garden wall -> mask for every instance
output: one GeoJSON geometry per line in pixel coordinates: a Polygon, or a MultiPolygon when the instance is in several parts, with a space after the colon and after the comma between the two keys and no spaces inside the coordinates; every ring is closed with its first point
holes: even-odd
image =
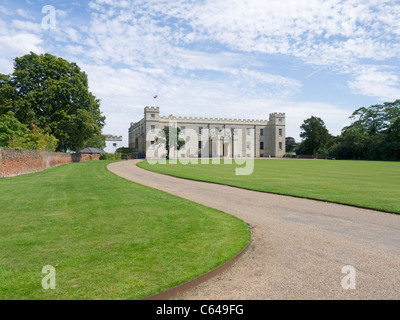
{"type": "Polygon", "coordinates": [[[0,177],[9,177],[41,171],[52,167],[73,162],[79,162],[99,159],[99,155],[75,154],[49,152],[26,150],[4,149],[0,149],[0,177]]]}

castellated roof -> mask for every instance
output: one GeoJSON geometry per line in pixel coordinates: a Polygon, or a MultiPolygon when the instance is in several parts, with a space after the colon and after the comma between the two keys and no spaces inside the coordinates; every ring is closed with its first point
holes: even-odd
{"type": "MultiPolygon", "coordinates": [[[[199,124],[203,123],[216,124],[239,124],[264,125],[268,125],[271,119],[276,118],[280,118],[285,117],[285,113],[280,113],[277,112],[269,114],[269,120],[251,119],[243,119],[221,118],[185,117],[178,117],[173,115],[165,116],[160,116],[159,119],[160,122],[166,122],[170,121],[183,122],[197,123],[199,124]]],[[[146,106],[145,109],[146,112],[159,112],[160,108],[152,106],[146,106]]],[[[131,122],[131,127],[139,123],[139,122],[131,122]]]]}
{"type": "Polygon", "coordinates": [[[105,135],[104,135],[105,136],[105,140],[108,141],[122,141],[122,136],[105,135]]]}

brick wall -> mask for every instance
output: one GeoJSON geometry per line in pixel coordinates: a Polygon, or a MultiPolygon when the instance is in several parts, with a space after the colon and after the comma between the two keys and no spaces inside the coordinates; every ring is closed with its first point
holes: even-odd
{"type": "Polygon", "coordinates": [[[99,155],[86,155],[62,153],[25,150],[4,149],[0,149],[0,177],[9,177],[41,171],[59,165],[74,162],[79,162],[99,159],[99,155]]]}

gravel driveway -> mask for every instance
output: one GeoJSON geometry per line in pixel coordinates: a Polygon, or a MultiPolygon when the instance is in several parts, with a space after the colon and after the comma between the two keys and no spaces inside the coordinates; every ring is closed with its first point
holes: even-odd
{"type": "Polygon", "coordinates": [[[391,214],[341,205],[292,197],[269,194],[220,185],[181,179],[147,171],[136,166],[137,160],[110,163],[109,170],[125,178],[223,211],[239,217],[249,224],[252,230],[252,244],[250,250],[232,267],[220,275],[179,296],[179,299],[226,300],[287,299],[400,299],[400,215],[391,214]],[[348,287],[355,285],[355,289],[348,287]]]}

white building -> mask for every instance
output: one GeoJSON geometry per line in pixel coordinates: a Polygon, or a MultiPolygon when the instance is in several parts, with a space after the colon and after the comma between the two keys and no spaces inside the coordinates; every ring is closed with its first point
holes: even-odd
{"type": "Polygon", "coordinates": [[[104,135],[105,137],[106,146],[104,150],[106,153],[110,153],[111,154],[116,152],[118,148],[123,147],[122,138],[122,136],[104,135]]]}
{"type": "MultiPolygon", "coordinates": [[[[146,151],[154,149],[157,138],[157,131],[173,123],[181,130],[182,138],[186,138],[186,145],[179,151],[178,158],[199,157],[249,157],[253,155],[255,157],[282,157],[285,153],[285,113],[271,113],[268,120],[233,119],[219,118],[218,119],[208,118],[176,117],[172,115],[167,117],[159,115],[159,107],[146,107],[144,110],[144,118],[135,123],[131,123],[129,130],[129,147],[137,149],[140,157],[146,157],[146,151]],[[192,137],[188,136],[190,130],[192,137]]],[[[161,157],[166,155],[157,155],[161,157]]]]}

